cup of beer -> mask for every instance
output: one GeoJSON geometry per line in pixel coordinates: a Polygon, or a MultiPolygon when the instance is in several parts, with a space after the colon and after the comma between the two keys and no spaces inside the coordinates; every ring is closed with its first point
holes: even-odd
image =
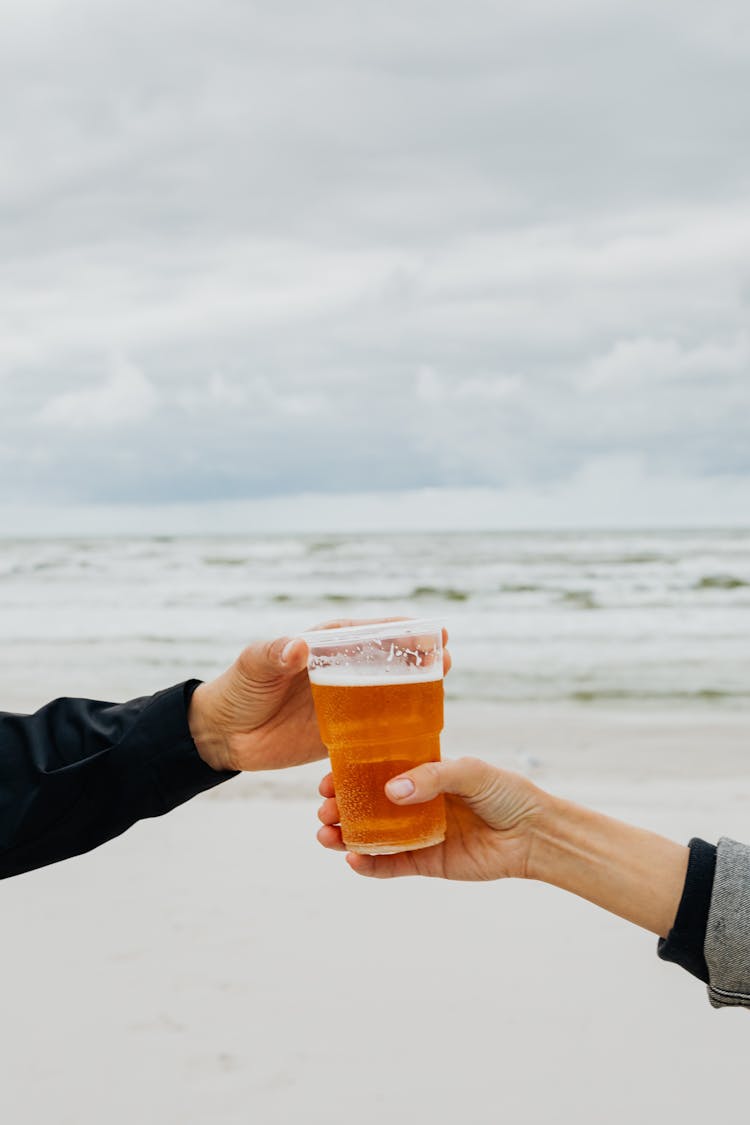
{"type": "Polygon", "coordinates": [[[383,790],[387,780],[417,765],[440,760],[440,735],[443,725],[443,673],[442,626],[431,620],[403,620],[329,629],[302,634],[309,647],[308,670],[321,737],[329,752],[336,792],[343,840],[349,851],[364,854],[387,854],[431,846],[444,841],[446,826],[443,796],[423,804],[407,807],[394,806],[383,790]]]}

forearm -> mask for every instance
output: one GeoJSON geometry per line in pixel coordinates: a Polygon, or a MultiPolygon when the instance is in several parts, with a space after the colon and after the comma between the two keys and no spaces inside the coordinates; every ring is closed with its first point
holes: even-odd
{"type": "Polygon", "coordinates": [[[573,893],[661,937],[666,937],[673,924],[681,898],[688,862],[688,848],[661,836],[553,797],[548,797],[535,826],[529,854],[528,876],[573,893]]]}

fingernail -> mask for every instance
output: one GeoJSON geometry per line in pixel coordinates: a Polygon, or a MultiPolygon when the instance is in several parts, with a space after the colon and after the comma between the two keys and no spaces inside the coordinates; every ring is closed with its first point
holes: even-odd
{"type": "Polygon", "coordinates": [[[401,798],[407,797],[414,793],[415,787],[413,781],[407,778],[402,778],[391,781],[387,785],[387,789],[389,794],[394,797],[401,798]]]}
{"type": "Polygon", "coordinates": [[[290,655],[292,649],[295,643],[294,639],[287,643],[282,651],[280,660],[282,664],[286,664],[290,655]]]}

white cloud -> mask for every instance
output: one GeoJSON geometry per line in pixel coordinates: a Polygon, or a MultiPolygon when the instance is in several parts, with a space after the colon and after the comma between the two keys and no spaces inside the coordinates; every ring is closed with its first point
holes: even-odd
{"type": "Polygon", "coordinates": [[[220,372],[213,372],[205,384],[176,390],[173,401],[189,415],[196,415],[208,410],[221,412],[227,409],[237,409],[245,406],[253,389],[256,397],[259,389],[263,398],[267,398],[265,385],[259,380],[254,380],[254,388],[250,388],[228,379],[220,372]]]}
{"type": "Polygon", "coordinates": [[[418,400],[425,403],[434,403],[443,400],[445,396],[444,388],[436,371],[431,366],[420,366],[416,374],[415,394],[418,400]]]}
{"type": "Polygon", "coordinates": [[[481,375],[467,378],[458,383],[455,392],[455,397],[460,400],[474,399],[479,401],[506,400],[515,396],[523,394],[524,386],[523,377],[518,375],[481,375]]]}
{"type": "Polygon", "coordinates": [[[429,366],[422,366],[416,371],[415,394],[418,401],[428,406],[442,404],[453,410],[467,408],[472,409],[472,403],[490,402],[509,399],[524,392],[524,380],[522,376],[514,374],[481,374],[465,376],[455,376],[450,379],[442,379],[436,370],[429,366]]]}
{"type": "Polygon", "coordinates": [[[214,372],[209,379],[208,392],[210,399],[217,403],[224,404],[234,407],[242,405],[246,400],[245,390],[240,386],[228,380],[219,372],[214,372]]]}
{"type": "Polygon", "coordinates": [[[602,457],[638,457],[648,473],[750,474],[748,338],[750,263],[750,41],[745,0],[665,0],[656,11],[647,0],[531,0],[525,5],[470,4],[469,14],[444,0],[372,6],[367,16],[334,0],[306,6],[286,0],[256,9],[230,0],[153,7],[144,0],[41,0],[33,7],[8,0],[0,43],[0,126],[7,160],[0,182],[0,500],[15,496],[171,500],[331,489],[480,485],[546,488],[602,457]],[[112,353],[130,356],[132,365],[111,368],[112,353]]]}
{"type": "Polygon", "coordinates": [[[667,338],[659,339],[647,337],[617,341],[605,355],[594,357],[578,382],[585,389],[608,389],[638,386],[661,380],[701,379],[708,380],[725,377],[750,381],[750,337],[741,332],[729,343],[711,342],[692,347],[682,346],[676,340],[667,338]]]}
{"type": "Polygon", "coordinates": [[[90,385],[78,390],[65,392],[49,399],[39,411],[38,420],[42,425],[70,429],[112,429],[142,421],[151,415],[158,401],[157,391],[140,369],[130,362],[121,359],[115,362],[113,371],[102,383],[90,385]]]}

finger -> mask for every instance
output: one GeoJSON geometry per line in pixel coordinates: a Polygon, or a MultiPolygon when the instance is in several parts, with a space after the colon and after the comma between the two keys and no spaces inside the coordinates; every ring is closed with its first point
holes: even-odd
{"type": "Polygon", "coordinates": [[[339,824],[340,820],[338,805],[335,798],[328,798],[323,802],[318,811],[318,819],[325,825],[334,825],[339,824]]]}
{"type": "Polygon", "coordinates": [[[321,796],[326,798],[335,796],[335,791],[333,779],[333,774],[330,772],[324,776],[320,783],[318,791],[321,796]]]}
{"type": "Polygon", "coordinates": [[[247,676],[260,680],[298,673],[306,666],[308,653],[307,643],[302,639],[285,636],[266,642],[260,642],[249,645],[241,655],[240,659],[243,670],[247,676]]]}
{"type": "Polygon", "coordinates": [[[447,676],[452,666],[452,658],[447,648],[449,640],[449,636],[447,628],[443,627],[442,632],[443,660],[443,670],[444,676],[447,676]]]}
{"type": "Polygon", "coordinates": [[[280,664],[285,671],[291,674],[295,674],[302,671],[307,665],[309,652],[307,642],[301,638],[292,638],[283,648],[280,655],[280,664]]]}
{"type": "Polygon", "coordinates": [[[345,859],[353,871],[360,875],[371,878],[386,879],[415,874],[412,864],[408,860],[408,853],[402,853],[394,855],[377,855],[373,856],[349,853],[345,859]]]}
{"type": "Polygon", "coordinates": [[[342,838],[340,828],[331,825],[327,825],[318,830],[317,839],[326,849],[343,852],[347,850],[342,838]]]}
{"type": "Polygon", "coordinates": [[[494,768],[479,759],[463,758],[458,760],[427,763],[405,772],[390,780],[385,787],[386,796],[397,805],[413,804],[428,801],[443,793],[453,794],[468,800],[478,799],[491,787],[496,775],[494,768]]]}

